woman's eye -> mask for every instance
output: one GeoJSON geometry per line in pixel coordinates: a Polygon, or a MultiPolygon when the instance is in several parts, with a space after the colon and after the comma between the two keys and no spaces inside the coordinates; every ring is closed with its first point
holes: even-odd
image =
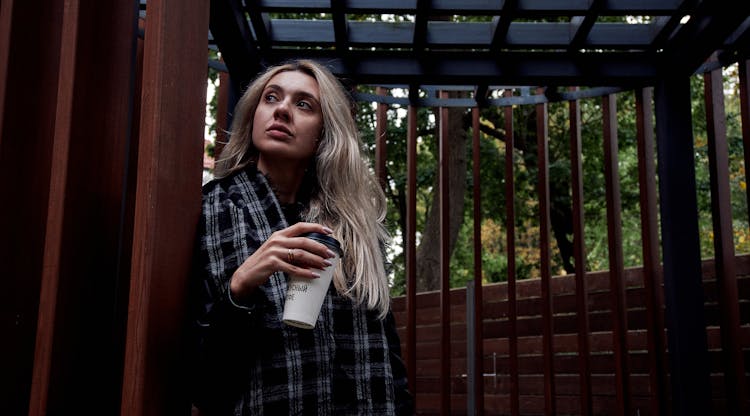
{"type": "Polygon", "coordinates": [[[270,93],[265,95],[265,101],[268,102],[274,102],[278,101],[278,99],[275,94],[270,93]]]}
{"type": "Polygon", "coordinates": [[[304,109],[312,109],[312,108],[311,104],[305,101],[301,101],[297,103],[298,106],[304,109]]]}

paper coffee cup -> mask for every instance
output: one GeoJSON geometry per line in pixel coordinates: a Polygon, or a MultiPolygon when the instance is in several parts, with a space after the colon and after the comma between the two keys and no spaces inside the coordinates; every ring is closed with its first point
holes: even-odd
{"type": "Polygon", "coordinates": [[[328,289],[330,285],[335,268],[342,254],[341,246],[336,239],[326,235],[317,233],[310,233],[302,235],[326,245],[337,256],[329,260],[334,264],[318,271],[320,278],[305,278],[294,276],[289,277],[283,315],[283,322],[288,325],[306,329],[314,328],[328,289]]]}

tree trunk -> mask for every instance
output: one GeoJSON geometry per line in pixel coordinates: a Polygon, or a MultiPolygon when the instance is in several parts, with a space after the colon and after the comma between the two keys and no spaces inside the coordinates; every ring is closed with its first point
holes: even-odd
{"type": "MultiPolygon", "coordinates": [[[[450,253],[453,252],[459,231],[462,225],[466,187],[467,156],[466,151],[467,133],[463,125],[463,118],[464,108],[449,108],[448,113],[448,127],[447,138],[449,145],[449,233],[448,240],[450,253]]],[[[439,290],[440,286],[440,210],[439,201],[440,197],[439,180],[439,175],[436,175],[432,202],[428,211],[423,234],[416,255],[416,276],[418,292],[439,290]]],[[[440,115],[438,112],[436,125],[437,133],[435,137],[439,137],[439,119],[440,115]]],[[[452,98],[457,97],[457,93],[450,93],[452,98]]]]}

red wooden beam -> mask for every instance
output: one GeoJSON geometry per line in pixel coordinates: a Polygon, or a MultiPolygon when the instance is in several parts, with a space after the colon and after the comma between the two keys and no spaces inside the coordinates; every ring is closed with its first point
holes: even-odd
{"type": "Polygon", "coordinates": [[[406,257],[406,302],[407,314],[406,359],[407,373],[410,390],[416,397],[416,325],[416,245],[416,175],[417,123],[417,108],[409,105],[408,113],[407,158],[407,214],[405,243],[406,257]]]}
{"type": "Polygon", "coordinates": [[[75,80],[75,59],[77,51],[77,39],[79,16],[79,1],[71,0],[64,10],[63,18],[57,102],[50,182],[45,244],[39,308],[31,395],[29,407],[29,415],[43,415],[47,413],[48,395],[50,387],[50,378],[58,289],[61,271],[60,264],[63,241],[63,229],[65,210],[65,201],[73,112],[72,110],[75,80]]]}
{"type": "MultiPolygon", "coordinates": [[[[549,162],[548,137],[548,109],[546,103],[536,104],[537,163],[538,173],[539,213],[540,229],[540,262],[543,339],[543,351],[545,390],[545,414],[550,415],[556,414],[556,395],[555,391],[553,311],[551,285],[550,218],[549,162]]],[[[539,88],[538,93],[543,93],[539,88]]]]}
{"type": "Polygon", "coordinates": [[[474,217],[473,232],[474,242],[473,246],[474,282],[474,316],[466,319],[474,319],[475,336],[473,353],[475,358],[474,365],[475,382],[474,401],[476,414],[484,414],[484,382],[483,343],[484,339],[483,332],[483,297],[482,274],[482,245],[481,230],[482,220],[481,209],[480,144],[479,109],[475,106],[472,110],[472,150],[473,164],[472,168],[473,188],[473,211],[474,217]]]}
{"type": "Polygon", "coordinates": [[[189,269],[195,230],[199,214],[205,102],[208,19],[208,1],[199,5],[178,0],[153,0],[148,3],[144,50],[143,91],[139,147],[138,172],[128,321],[122,394],[121,414],[153,415],[189,412],[186,387],[183,382],[187,364],[180,359],[184,338],[183,330],[185,317],[189,269]]]}
{"type": "Polygon", "coordinates": [[[622,249],[621,210],[617,151],[618,147],[617,132],[616,95],[609,95],[602,98],[603,124],[604,163],[606,190],[609,261],[611,294],[612,298],[612,323],[617,401],[619,414],[624,415],[630,415],[631,401],[629,383],[628,350],[627,337],[628,326],[627,321],[627,307],[625,297],[624,265],[622,249]]]}
{"type": "Polygon", "coordinates": [[[81,402],[108,414],[117,409],[122,366],[121,342],[124,337],[124,291],[120,290],[130,249],[122,245],[131,231],[123,225],[127,216],[125,200],[129,149],[132,83],[131,70],[134,59],[136,10],[132,2],[83,2],[71,1],[59,9],[60,33],[47,33],[50,42],[59,48],[54,54],[59,60],[56,96],[52,99],[56,106],[49,183],[48,204],[33,378],[29,414],[72,413],[81,402]]]}
{"type": "Polygon", "coordinates": [[[586,272],[586,257],[584,239],[583,181],[582,162],[581,125],[581,114],[578,101],[569,101],[570,147],[571,172],[573,208],[573,225],[577,315],[578,329],[578,357],[580,385],[580,409],[581,415],[591,415],[593,411],[592,404],[589,334],[589,318],[588,295],[586,272]]]}
{"type": "Polygon", "coordinates": [[[56,107],[62,4],[50,1],[34,2],[3,0],[0,4],[0,175],[5,179],[2,190],[8,201],[0,205],[0,259],[4,289],[0,293],[0,300],[4,316],[0,321],[0,331],[7,334],[0,350],[0,388],[3,392],[4,404],[3,411],[9,414],[28,414],[31,386],[45,236],[56,107]]]}
{"type": "Polygon", "coordinates": [[[712,212],[716,266],[716,275],[720,313],[722,349],[727,406],[729,414],[749,414],[746,378],[742,347],[740,341],[740,320],[732,220],[731,194],[729,182],[729,166],[722,75],[722,68],[704,73],[704,95],[706,107],[706,125],[708,144],[712,212]]]}
{"type": "MultiPolygon", "coordinates": [[[[449,109],[441,106],[439,118],[439,178],[440,240],[440,281],[441,305],[440,309],[441,323],[441,414],[451,414],[451,356],[450,333],[450,219],[450,191],[449,187],[450,179],[450,169],[449,118],[449,109]]],[[[440,92],[440,98],[448,98],[447,92],[440,92]]]]}
{"type": "MultiPolygon", "coordinates": [[[[514,157],[514,133],[513,106],[505,106],[504,111],[505,141],[505,152],[504,159],[505,163],[506,235],[508,273],[507,277],[508,285],[508,316],[509,334],[508,338],[509,350],[510,400],[510,407],[511,415],[516,416],[520,415],[520,401],[518,351],[517,320],[517,309],[516,300],[517,296],[516,275],[515,230],[515,202],[514,157]]],[[[512,96],[512,90],[507,89],[504,93],[505,98],[512,96]]]]}

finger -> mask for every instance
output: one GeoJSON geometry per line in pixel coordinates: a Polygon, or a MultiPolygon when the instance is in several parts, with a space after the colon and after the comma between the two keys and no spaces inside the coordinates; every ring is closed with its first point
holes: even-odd
{"type": "Polygon", "coordinates": [[[285,229],[284,231],[288,231],[288,236],[296,236],[307,233],[315,232],[327,235],[331,234],[333,231],[328,227],[321,224],[315,223],[303,222],[299,222],[285,229]]]}
{"type": "Polygon", "coordinates": [[[330,259],[317,255],[305,250],[299,249],[287,249],[287,263],[298,267],[313,268],[321,270],[333,265],[333,263],[330,259]]]}
{"type": "Polygon", "coordinates": [[[286,245],[289,248],[297,248],[313,254],[323,259],[333,259],[336,255],[328,246],[324,244],[306,237],[295,237],[289,239],[286,245]]]}

